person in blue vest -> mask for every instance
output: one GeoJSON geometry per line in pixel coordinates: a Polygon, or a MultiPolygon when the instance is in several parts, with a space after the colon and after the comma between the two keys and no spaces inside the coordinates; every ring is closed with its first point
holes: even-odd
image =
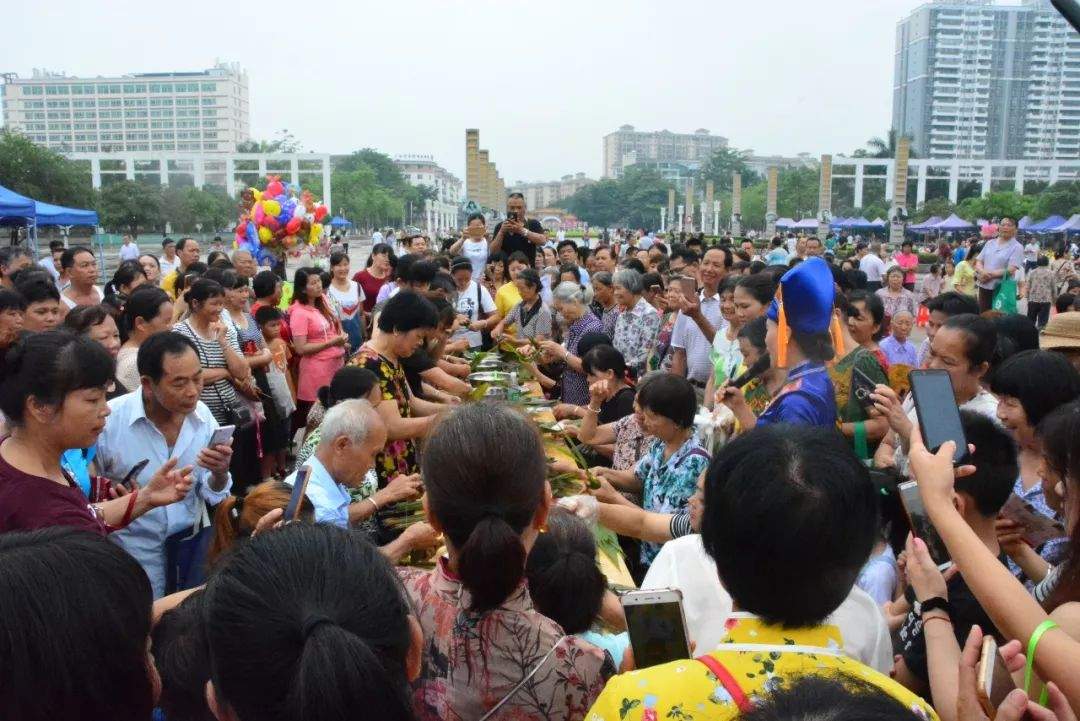
{"type": "Polygon", "coordinates": [[[740,389],[730,386],[723,389],[723,403],[731,409],[742,431],[760,425],[780,423],[833,427],[836,423],[836,404],[833,386],[824,364],[835,356],[834,339],[840,337],[833,312],[834,282],[827,263],[820,258],[811,257],[782,276],[776,296],[767,312],[766,344],[772,367],[788,369],[786,381],[760,416],[755,416],[746,403],[740,389]]]}

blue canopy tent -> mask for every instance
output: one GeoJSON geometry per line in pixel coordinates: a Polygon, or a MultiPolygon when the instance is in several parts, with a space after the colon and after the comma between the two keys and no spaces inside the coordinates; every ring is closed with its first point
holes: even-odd
{"type": "Polygon", "coordinates": [[[835,230],[838,229],[844,229],[849,227],[849,221],[853,219],[842,217],[836,217],[831,220],[830,227],[835,230]]]}
{"type": "Polygon", "coordinates": [[[949,216],[948,218],[933,226],[934,231],[949,232],[969,230],[975,230],[976,226],[972,223],[961,218],[954,213],[949,216]]]}
{"type": "Polygon", "coordinates": [[[858,230],[868,230],[874,226],[870,221],[860,215],[859,217],[849,219],[849,227],[858,230]]]}
{"type": "Polygon", "coordinates": [[[1018,222],[1018,228],[1021,230],[1027,230],[1033,223],[1031,217],[1025,214],[1018,222]]]}
{"type": "Polygon", "coordinates": [[[888,224],[886,220],[879,217],[870,222],[873,229],[884,229],[888,224]]]}
{"type": "Polygon", "coordinates": [[[0,218],[4,219],[11,218],[15,218],[30,219],[34,217],[35,213],[34,201],[0,185],[0,218]]]}
{"type": "Polygon", "coordinates": [[[1045,219],[1026,228],[1026,232],[1034,232],[1038,233],[1049,232],[1055,232],[1051,230],[1065,223],[1066,219],[1059,215],[1053,215],[1045,219]]]}
{"type": "Polygon", "coordinates": [[[790,228],[795,225],[795,221],[791,218],[779,218],[775,223],[776,228],[790,228]]]}
{"type": "Polygon", "coordinates": [[[791,228],[798,229],[813,229],[815,230],[820,226],[816,218],[805,218],[790,226],[791,228]]]}
{"type": "Polygon", "coordinates": [[[99,223],[97,212],[90,210],[74,209],[34,200],[36,224],[40,226],[48,225],[63,226],[89,226],[96,227],[99,223]]]}
{"type": "Polygon", "coordinates": [[[1074,214],[1064,223],[1052,229],[1050,232],[1057,233],[1064,233],[1069,234],[1080,233],[1080,214],[1074,214]]]}
{"type": "Polygon", "coordinates": [[[916,233],[925,233],[933,229],[937,224],[942,222],[943,219],[937,216],[932,216],[920,223],[919,223],[908,226],[907,230],[916,233]]]}
{"type": "Polygon", "coordinates": [[[344,218],[339,216],[335,216],[330,220],[329,225],[335,228],[352,227],[352,223],[344,218]]]}

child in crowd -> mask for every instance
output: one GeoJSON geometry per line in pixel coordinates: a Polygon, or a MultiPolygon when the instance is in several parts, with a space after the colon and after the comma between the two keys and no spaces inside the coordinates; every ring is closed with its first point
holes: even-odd
{"type": "Polygon", "coordinates": [[[879,342],[879,347],[884,354],[890,366],[898,364],[906,365],[913,368],[917,368],[917,348],[908,340],[915,320],[908,310],[898,310],[892,317],[890,329],[890,334],[879,342]]]}
{"type": "MultiPolygon", "coordinates": [[[[292,354],[289,345],[282,337],[283,312],[278,308],[273,306],[262,306],[255,312],[255,319],[274,360],[267,368],[267,378],[275,404],[282,418],[290,418],[296,409],[296,392],[289,366],[292,354]]],[[[286,451],[282,450],[279,460],[280,467],[284,465],[286,451]]]]}

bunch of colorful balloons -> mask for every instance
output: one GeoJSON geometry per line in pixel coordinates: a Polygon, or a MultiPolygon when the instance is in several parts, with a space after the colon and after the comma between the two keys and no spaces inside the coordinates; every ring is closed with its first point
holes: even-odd
{"type": "Polygon", "coordinates": [[[316,202],[311,191],[301,190],[298,185],[282,182],[279,176],[268,175],[265,189],[248,188],[241,193],[241,214],[236,229],[235,247],[250,250],[259,263],[268,256],[278,261],[283,259],[287,252],[298,252],[303,245],[317,245],[322,235],[323,227],[321,222],[329,213],[329,208],[320,201],[316,202]]]}

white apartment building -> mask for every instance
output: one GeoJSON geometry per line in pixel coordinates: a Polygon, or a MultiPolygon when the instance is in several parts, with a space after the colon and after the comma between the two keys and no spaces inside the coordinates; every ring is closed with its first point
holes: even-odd
{"type": "Polygon", "coordinates": [[[408,154],[393,157],[406,182],[414,186],[422,185],[434,188],[437,198],[428,201],[426,212],[427,229],[430,234],[458,228],[458,215],[463,195],[462,181],[437,163],[432,155],[408,154]]]}
{"type": "Polygon", "coordinates": [[[708,129],[698,129],[692,133],[674,133],[668,130],[654,131],[639,131],[630,125],[623,125],[616,131],[603,137],[603,178],[620,178],[624,169],[632,165],[643,165],[657,169],[666,179],[677,181],[693,177],[702,164],[708,160],[716,150],[728,147],[727,137],[711,135],[708,129]]]}
{"type": "Polygon", "coordinates": [[[64,153],[165,152],[234,153],[237,143],[250,138],[248,78],[238,65],[221,63],[207,70],[196,72],[141,73],[116,77],[72,77],[35,69],[29,79],[7,74],[1,87],[4,127],[21,132],[40,145],[64,153]]]}
{"type": "Polygon", "coordinates": [[[544,182],[534,182],[530,183],[519,181],[507,191],[511,193],[518,192],[524,196],[527,208],[545,208],[550,207],[557,202],[573,195],[583,188],[597,181],[587,177],[583,171],[575,174],[563,175],[559,180],[544,182]]]}
{"type": "Polygon", "coordinates": [[[923,157],[940,158],[1007,159],[1080,158],[1080,38],[1047,0],[1025,0],[1021,5],[997,5],[991,0],[934,0],[916,9],[897,24],[892,127],[912,139],[914,152],[923,157]]]}

